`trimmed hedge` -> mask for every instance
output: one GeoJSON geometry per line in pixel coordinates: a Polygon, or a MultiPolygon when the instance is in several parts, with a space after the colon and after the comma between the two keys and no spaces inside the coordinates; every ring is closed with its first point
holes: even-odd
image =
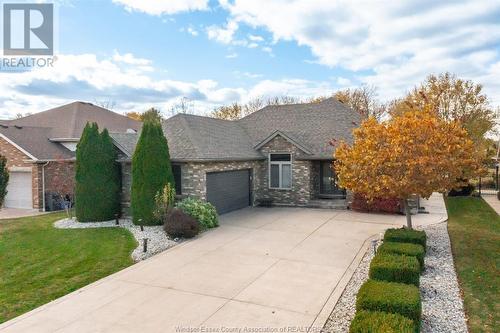
{"type": "Polygon", "coordinates": [[[370,265],[369,273],[369,277],[376,280],[413,284],[419,287],[420,265],[416,257],[394,254],[382,253],[378,253],[373,259],[370,265]]]}
{"type": "Polygon", "coordinates": [[[416,257],[420,264],[421,270],[424,271],[424,262],[425,252],[423,246],[419,244],[406,243],[388,242],[384,242],[377,250],[378,253],[386,253],[407,255],[416,257]]]}
{"type": "Polygon", "coordinates": [[[372,280],[368,280],[361,287],[357,295],[356,310],[381,311],[399,314],[409,318],[416,322],[420,322],[421,316],[421,302],[419,288],[413,285],[398,283],[372,280]]]}
{"type": "Polygon", "coordinates": [[[385,242],[391,242],[408,243],[419,244],[423,246],[425,252],[426,246],[426,235],[424,231],[420,231],[411,229],[402,228],[400,229],[389,229],[385,232],[384,239],[385,242]]]}
{"type": "Polygon", "coordinates": [[[382,312],[359,311],[351,323],[349,332],[352,333],[413,333],[418,332],[418,328],[412,320],[401,315],[382,312]]]}

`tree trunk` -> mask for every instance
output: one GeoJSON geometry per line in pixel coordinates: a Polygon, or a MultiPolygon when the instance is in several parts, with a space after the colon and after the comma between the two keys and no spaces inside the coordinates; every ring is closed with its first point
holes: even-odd
{"type": "Polygon", "coordinates": [[[412,225],[411,214],[410,208],[408,202],[408,198],[404,198],[406,199],[403,199],[404,209],[406,217],[407,227],[407,228],[412,229],[412,225]]]}

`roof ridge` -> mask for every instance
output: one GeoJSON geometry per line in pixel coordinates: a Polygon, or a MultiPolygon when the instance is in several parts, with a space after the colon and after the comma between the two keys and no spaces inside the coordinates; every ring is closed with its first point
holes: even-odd
{"type": "Polygon", "coordinates": [[[180,118],[182,122],[192,147],[195,151],[197,155],[200,153],[198,147],[193,143],[194,139],[194,136],[189,125],[184,117],[180,117],[180,118]]]}
{"type": "Polygon", "coordinates": [[[206,119],[215,121],[228,122],[234,123],[238,121],[239,120],[232,120],[217,118],[209,116],[199,115],[195,114],[179,113],[171,117],[166,119],[170,119],[178,116],[179,117],[193,117],[206,119]]]}

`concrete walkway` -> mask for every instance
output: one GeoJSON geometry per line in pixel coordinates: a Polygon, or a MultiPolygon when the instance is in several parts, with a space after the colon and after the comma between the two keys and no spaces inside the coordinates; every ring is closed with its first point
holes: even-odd
{"type": "Polygon", "coordinates": [[[482,198],[498,213],[496,214],[500,214],[500,199],[499,201],[496,195],[483,195],[482,198]]]}
{"type": "MultiPolygon", "coordinates": [[[[267,328],[260,332],[271,332],[284,327],[299,329],[310,327],[321,328],[369,245],[369,238],[380,234],[388,227],[404,225],[404,216],[366,214],[343,211],[291,208],[248,208],[221,216],[220,227],[151,258],[101,280],[1,325],[0,332],[185,332],[202,327],[215,329],[230,328],[267,328]]],[[[415,225],[426,225],[447,220],[442,197],[436,196],[424,203],[430,212],[413,217],[415,225]]]]}

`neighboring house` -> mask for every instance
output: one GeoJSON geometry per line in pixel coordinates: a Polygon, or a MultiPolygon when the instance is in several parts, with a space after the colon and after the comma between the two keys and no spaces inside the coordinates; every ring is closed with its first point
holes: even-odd
{"type": "Polygon", "coordinates": [[[94,105],[90,103],[75,102],[63,106],[14,120],[6,120],[0,121],[0,154],[6,156],[10,175],[4,206],[14,208],[31,208],[43,210],[48,206],[47,195],[57,190],[55,187],[62,182],[69,183],[72,189],[74,182],[74,166],[76,146],[87,122],[96,122],[101,129],[106,128],[111,132],[136,133],[143,123],[94,105]]]}
{"type": "MultiPolygon", "coordinates": [[[[198,197],[214,204],[220,214],[251,205],[267,199],[278,205],[309,206],[333,202],[332,199],[345,199],[345,192],[337,186],[331,166],[334,148],[330,143],[332,139],[352,141],[352,128],[358,127],[362,119],[359,114],[332,97],[319,103],[313,103],[273,106],[268,106],[237,121],[230,121],[179,113],[163,122],[164,133],[168,140],[178,195],[198,197]]],[[[122,199],[125,213],[130,204],[131,159],[139,134],[112,134],[116,146],[123,152],[122,165],[122,199]]]]}

